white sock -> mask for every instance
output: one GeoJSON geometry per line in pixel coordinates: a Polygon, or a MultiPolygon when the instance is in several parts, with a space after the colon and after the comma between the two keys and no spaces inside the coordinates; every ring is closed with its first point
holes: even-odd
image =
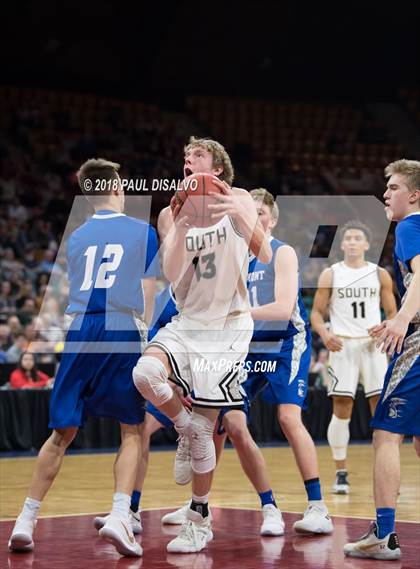
{"type": "Polygon", "coordinates": [[[34,520],[37,518],[41,503],[40,501],[27,497],[25,500],[20,516],[24,517],[26,519],[34,520]]]}
{"type": "Polygon", "coordinates": [[[191,414],[187,412],[185,408],[183,406],[181,410],[177,415],[173,416],[175,417],[170,417],[170,418],[174,424],[176,430],[181,434],[185,431],[189,424],[191,420],[191,414]]]}
{"type": "Polygon", "coordinates": [[[208,502],[210,494],[210,492],[202,496],[198,496],[193,493],[192,496],[192,500],[195,502],[204,504],[208,502]]]}
{"type": "Polygon", "coordinates": [[[327,432],[327,439],[332,451],[333,459],[337,461],[346,459],[348,443],[350,438],[350,432],[349,427],[350,419],[340,419],[333,414],[327,432]]]}
{"type": "Polygon", "coordinates": [[[123,518],[126,519],[129,517],[129,512],[131,501],[131,497],[127,494],[119,492],[115,492],[113,496],[113,504],[111,513],[123,518]]]}

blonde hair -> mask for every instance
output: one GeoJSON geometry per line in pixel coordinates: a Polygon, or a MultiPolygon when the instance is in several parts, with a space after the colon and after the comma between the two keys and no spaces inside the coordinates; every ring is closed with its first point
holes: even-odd
{"type": "Polygon", "coordinates": [[[253,198],[253,199],[258,201],[262,201],[263,204],[268,206],[270,210],[272,216],[275,221],[277,221],[279,217],[279,210],[273,195],[264,188],[258,188],[251,191],[250,194],[253,198]]]}
{"type": "Polygon", "coordinates": [[[221,180],[226,182],[231,187],[234,177],[234,170],[229,156],[223,145],[216,141],[208,138],[198,138],[191,136],[187,145],[184,146],[184,151],[185,153],[198,146],[204,148],[212,154],[213,162],[213,167],[217,168],[221,167],[222,171],[218,176],[221,180]]]}
{"type": "Polygon", "coordinates": [[[389,177],[396,174],[404,175],[406,178],[408,189],[413,192],[420,189],[420,161],[403,159],[400,159],[389,164],[385,169],[385,177],[389,177]]]}

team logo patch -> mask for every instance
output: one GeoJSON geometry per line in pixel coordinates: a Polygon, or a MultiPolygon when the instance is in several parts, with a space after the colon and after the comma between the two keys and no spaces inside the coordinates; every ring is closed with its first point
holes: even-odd
{"type": "Polygon", "coordinates": [[[303,380],[298,380],[298,396],[303,398],[305,395],[305,381],[303,380]]]}
{"type": "Polygon", "coordinates": [[[400,398],[396,397],[394,397],[390,399],[389,404],[389,417],[394,419],[396,418],[400,418],[402,415],[402,410],[397,407],[403,405],[407,404],[407,400],[400,398]]]}

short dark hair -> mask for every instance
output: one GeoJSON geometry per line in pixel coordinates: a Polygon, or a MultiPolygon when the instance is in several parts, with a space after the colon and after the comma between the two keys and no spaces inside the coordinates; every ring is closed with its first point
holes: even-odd
{"type": "Polygon", "coordinates": [[[359,220],[355,219],[356,220],[351,220],[345,223],[345,224],[340,230],[340,242],[342,242],[344,238],[346,231],[353,229],[359,230],[363,232],[369,244],[372,237],[371,230],[363,223],[359,220]]]}
{"type": "Polygon", "coordinates": [[[102,158],[95,159],[89,159],[80,167],[76,175],[82,193],[88,197],[93,196],[102,196],[111,194],[115,187],[111,184],[101,184],[102,179],[106,181],[119,180],[118,172],[120,168],[120,164],[106,160],[102,158]],[[94,191],[96,188],[100,188],[100,192],[94,191]]]}

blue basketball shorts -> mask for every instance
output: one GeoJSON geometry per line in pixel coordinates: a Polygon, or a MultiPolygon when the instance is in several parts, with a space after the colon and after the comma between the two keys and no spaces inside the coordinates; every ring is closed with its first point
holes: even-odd
{"type": "Polygon", "coordinates": [[[420,329],[405,339],[402,353],[394,356],[389,365],[385,378],[384,385],[371,425],[374,428],[404,435],[420,436],[420,329]]]}
{"type": "Polygon", "coordinates": [[[311,336],[310,329],[306,328],[305,330],[283,340],[280,351],[276,353],[249,353],[245,365],[248,377],[243,386],[251,402],[261,391],[264,401],[275,404],[295,404],[303,408],[306,408],[306,401],[311,353],[311,336]]]}
{"type": "Polygon", "coordinates": [[[140,335],[133,318],[130,314],[116,313],[108,313],[105,318],[105,314],[89,314],[77,316],[69,329],[52,393],[50,404],[50,428],[81,427],[88,416],[103,416],[112,417],[125,424],[137,424],[143,422],[145,402],[133,383],[132,372],[140,356],[140,335]]]}

